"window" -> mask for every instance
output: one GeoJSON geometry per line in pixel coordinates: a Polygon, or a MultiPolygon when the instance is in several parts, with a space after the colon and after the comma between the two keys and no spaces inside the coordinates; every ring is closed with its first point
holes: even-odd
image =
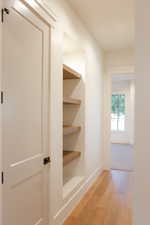
{"type": "Polygon", "coordinates": [[[112,97],[112,104],[111,121],[111,130],[114,131],[125,131],[125,94],[113,94],[112,97]]]}

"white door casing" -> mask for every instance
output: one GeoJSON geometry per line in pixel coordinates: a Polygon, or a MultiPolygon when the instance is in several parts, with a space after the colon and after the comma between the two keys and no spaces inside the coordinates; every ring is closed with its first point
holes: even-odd
{"type": "Polygon", "coordinates": [[[2,128],[3,168],[4,172],[3,199],[3,225],[48,225],[48,187],[49,165],[43,165],[43,159],[49,156],[49,136],[48,132],[49,108],[49,75],[50,27],[27,6],[19,0],[15,1],[6,1],[4,7],[9,8],[9,15],[5,15],[3,27],[3,68],[2,87],[4,95],[4,102],[2,108],[2,119],[3,123],[2,128]]]}

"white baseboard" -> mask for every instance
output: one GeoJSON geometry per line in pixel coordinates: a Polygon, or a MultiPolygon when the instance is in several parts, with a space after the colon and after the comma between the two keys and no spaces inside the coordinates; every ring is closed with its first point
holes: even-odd
{"type": "Polygon", "coordinates": [[[68,201],[58,212],[54,217],[53,219],[54,223],[54,225],[62,225],[63,223],[68,217],[74,209],[85,194],[93,184],[96,180],[98,176],[102,173],[103,169],[101,168],[97,168],[92,175],[85,180],[84,184],[82,184],[79,188],[72,196],[68,201]]]}

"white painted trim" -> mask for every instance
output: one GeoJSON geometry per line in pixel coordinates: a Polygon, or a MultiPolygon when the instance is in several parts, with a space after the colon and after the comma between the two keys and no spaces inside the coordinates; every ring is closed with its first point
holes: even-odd
{"type": "MultiPolygon", "coordinates": [[[[0,107],[0,173],[1,175],[2,167],[2,124],[1,126],[2,122],[2,107],[0,107]]],[[[2,79],[2,23],[0,23],[0,89],[2,88],[1,85],[2,81],[1,83],[2,79]]],[[[4,224],[2,222],[2,185],[0,181],[0,225],[4,224]]],[[[4,4],[3,0],[1,1],[0,2],[0,10],[3,6],[3,2],[4,4]]]]}
{"type": "Polygon", "coordinates": [[[68,182],[65,184],[64,183],[63,190],[63,200],[64,202],[69,201],[67,200],[71,198],[69,197],[72,197],[73,193],[77,191],[75,190],[79,190],[78,189],[84,181],[85,180],[84,176],[76,176],[74,177],[68,182]],[[73,187],[72,184],[70,187],[70,182],[72,182],[72,180],[74,180],[75,178],[76,182],[73,182],[73,187]],[[67,187],[69,183],[69,187],[68,187],[66,192],[65,188],[66,190],[66,185],[67,187]]]}
{"type": "Polygon", "coordinates": [[[44,9],[47,14],[56,22],[58,20],[57,16],[54,12],[50,7],[50,6],[47,2],[46,0],[35,0],[39,5],[40,7],[44,9]]]}
{"type": "Polygon", "coordinates": [[[93,184],[101,173],[103,172],[103,168],[99,168],[95,170],[89,178],[87,178],[83,185],[76,191],[68,201],[58,212],[54,217],[53,219],[54,221],[54,225],[59,225],[63,224],[63,223],[71,213],[83,197],[85,194],[93,184]]]}
{"type": "Polygon", "coordinates": [[[19,0],[22,2],[30,8],[41,18],[50,26],[53,27],[55,27],[55,23],[57,22],[57,17],[54,13],[50,8],[49,6],[48,8],[48,4],[44,4],[46,3],[40,0],[19,0]]]}

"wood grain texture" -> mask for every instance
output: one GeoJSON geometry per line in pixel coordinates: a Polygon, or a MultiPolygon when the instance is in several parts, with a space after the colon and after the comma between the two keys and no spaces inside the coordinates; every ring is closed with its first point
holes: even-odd
{"type": "Polygon", "coordinates": [[[68,97],[69,98],[65,97],[63,99],[63,104],[69,104],[80,105],[81,104],[81,100],[77,99],[73,99],[68,97]]]}
{"type": "Polygon", "coordinates": [[[63,151],[63,166],[65,166],[71,162],[72,161],[78,158],[79,156],[80,158],[81,152],[69,151],[63,151]]]}
{"type": "Polygon", "coordinates": [[[77,72],[71,68],[66,65],[63,65],[63,77],[64,81],[66,79],[81,79],[81,75],[77,72]]]}
{"type": "Polygon", "coordinates": [[[63,128],[63,135],[67,135],[75,133],[80,131],[81,127],[79,126],[72,126],[64,125],[63,128]]]}
{"type": "Polygon", "coordinates": [[[68,219],[67,219],[63,225],[132,225],[132,218],[131,199],[132,191],[131,193],[132,179],[132,173],[123,172],[119,171],[113,171],[109,172],[104,172],[92,187],[86,194],[79,204],[75,209],[68,219]]]}

